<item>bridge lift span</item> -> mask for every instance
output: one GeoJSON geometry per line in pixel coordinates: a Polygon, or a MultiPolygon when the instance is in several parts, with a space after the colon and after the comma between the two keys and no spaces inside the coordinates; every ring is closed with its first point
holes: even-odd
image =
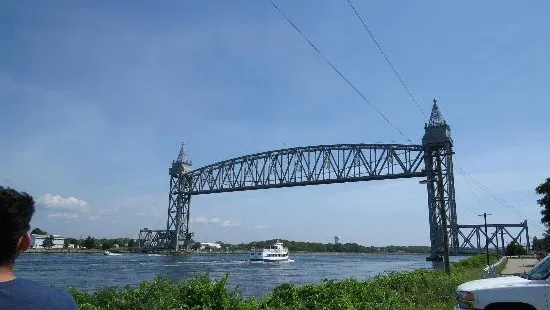
{"type": "MultiPolygon", "coordinates": [[[[422,178],[427,187],[431,253],[429,259],[439,260],[443,254],[444,242],[448,241],[451,254],[467,254],[483,252],[485,243],[480,242],[480,233],[484,235],[483,225],[457,225],[457,218],[453,166],[453,143],[450,127],[444,119],[435,100],[429,121],[424,127],[425,131],[421,145],[385,144],[343,144],[300,147],[269,151],[226,160],[193,170],[182,145],[178,156],[169,170],[170,180],[168,215],[166,229],[159,230],[141,229],[139,235],[139,244],[143,251],[180,251],[187,248],[193,235],[189,228],[191,197],[196,195],[276,188],[365,181],[405,178],[422,178]]],[[[520,240],[523,232],[529,248],[527,221],[520,224],[492,224],[487,226],[494,230],[489,242],[500,250],[504,242],[504,232],[514,240],[520,240]],[[521,228],[518,235],[511,234],[507,228],[517,228],[521,228]],[[498,233],[501,237],[501,247],[498,242],[498,233]]]]}

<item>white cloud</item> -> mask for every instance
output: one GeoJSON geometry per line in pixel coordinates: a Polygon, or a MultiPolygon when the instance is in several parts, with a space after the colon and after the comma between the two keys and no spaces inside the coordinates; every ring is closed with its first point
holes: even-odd
{"type": "Polygon", "coordinates": [[[114,208],[110,209],[104,209],[98,210],[98,213],[101,214],[111,214],[119,211],[119,208],[114,208]]]}
{"type": "Polygon", "coordinates": [[[214,224],[223,227],[236,227],[241,225],[241,221],[236,221],[224,220],[220,218],[216,217],[211,218],[201,217],[195,217],[190,219],[191,224],[192,223],[203,224],[209,226],[214,224]]]}
{"type": "Polygon", "coordinates": [[[57,218],[70,219],[74,219],[78,218],[78,214],[74,213],[52,213],[47,215],[49,216],[47,217],[52,218],[57,218]]]}
{"type": "Polygon", "coordinates": [[[69,197],[65,198],[61,196],[57,195],[52,195],[48,193],[38,198],[37,202],[47,208],[68,210],[80,212],[88,212],[90,209],[88,204],[86,201],[79,199],[75,197],[69,197]]]}
{"type": "Polygon", "coordinates": [[[261,224],[257,224],[252,227],[255,229],[265,229],[266,227],[265,225],[261,224]]]}
{"type": "Polygon", "coordinates": [[[226,220],[221,223],[222,228],[223,227],[237,227],[241,225],[241,222],[239,221],[235,221],[235,222],[227,220],[226,220]]]}
{"type": "Polygon", "coordinates": [[[96,221],[100,219],[100,216],[98,215],[93,215],[95,216],[90,216],[87,218],[91,221],[96,221]]]}
{"type": "Polygon", "coordinates": [[[189,220],[193,223],[206,224],[216,224],[221,222],[221,219],[216,217],[212,218],[198,217],[194,217],[196,218],[191,218],[191,220],[189,220]]]}

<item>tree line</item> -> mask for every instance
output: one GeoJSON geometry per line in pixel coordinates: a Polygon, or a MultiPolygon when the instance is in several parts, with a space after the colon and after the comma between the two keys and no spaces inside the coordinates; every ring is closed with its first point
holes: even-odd
{"type": "Polygon", "coordinates": [[[405,252],[410,253],[427,253],[431,250],[429,246],[394,246],[394,245],[383,247],[365,246],[355,243],[343,243],[343,244],[307,242],[286,240],[285,239],[271,239],[273,240],[256,241],[248,243],[230,244],[218,242],[223,250],[228,248],[234,251],[247,251],[253,248],[262,248],[271,246],[278,240],[290,251],[295,252],[324,252],[347,253],[378,253],[376,252],[391,253],[405,252]]]}
{"type": "Polygon", "coordinates": [[[532,244],[532,248],[535,252],[539,252],[546,253],[550,252],[550,178],[548,178],[534,189],[537,195],[542,196],[537,202],[542,209],[540,212],[542,217],[541,218],[541,223],[545,225],[546,231],[540,239],[533,237],[532,244]]]}
{"type": "Polygon", "coordinates": [[[82,248],[91,249],[100,249],[105,250],[112,249],[117,247],[124,248],[133,248],[138,246],[138,242],[134,239],[130,238],[120,238],[110,239],[102,238],[100,239],[89,236],[84,239],[66,238],[65,241],[66,248],[70,243],[82,248]]]}
{"type": "MultiPolygon", "coordinates": [[[[133,248],[138,246],[137,240],[130,238],[116,238],[112,239],[102,238],[96,238],[88,236],[84,239],[78,239],[69,237],[64,239],[64,243],[63,248],[75,248],[98,249],[106,250],[111,249],[118,247],[125,248],[133,248]]],[[[45,248],[52,248],[54,245],[54,235],[49,235],[47,231],[41,230],[40,228],[36,228],[31,231],[31,234],[44,235],[48,235],[45,239],[41,245],[41,246],[45,248]]]]}

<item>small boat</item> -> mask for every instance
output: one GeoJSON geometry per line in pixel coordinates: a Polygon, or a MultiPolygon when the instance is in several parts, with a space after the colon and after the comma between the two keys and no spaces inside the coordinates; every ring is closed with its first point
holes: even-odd
{"type": "Polygon", "coordinates": [[[111,256],[116,256],[121,254],[118,253],[113,253],[109,251],[104,251],[104,255],[111,256]]]}
{"type": "Polygon", "coordinates": [[[252,248],[250,254],[250,261],[262,261],[266,262],[289,261],[289,252],[287,248],[284,248],[282,243],[278,241],[272,246],[266,247],[268,248],[258,249],[252,248]]]}

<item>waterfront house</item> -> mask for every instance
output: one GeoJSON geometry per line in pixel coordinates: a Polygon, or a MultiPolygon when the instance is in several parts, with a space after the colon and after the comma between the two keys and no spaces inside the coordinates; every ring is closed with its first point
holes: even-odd
{"type": "MultiPolygon", "coordinates": [[[[31,234],[31,243],[30,247],[33,249],[41,249],[45,248],[42,245],[44,241],[50,235],[43,235],[31,234]]],[[[64,242],[65,238],[59,235],[53,235],[54,239],[53,240],[53,244],[52,249],[59,249],[64,247],[64,242]]]]}
{"type": "Polygon", "coordinates": [[[221,246],[219,243],[215,243],[201,242],[201,245],[199,250],[206,250],[210,251],[217,250],[221,250],[221,246]]]}

